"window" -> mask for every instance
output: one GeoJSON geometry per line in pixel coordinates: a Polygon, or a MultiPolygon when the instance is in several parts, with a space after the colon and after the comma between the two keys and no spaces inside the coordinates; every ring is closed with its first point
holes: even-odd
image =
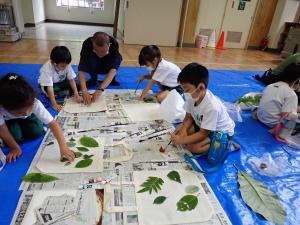
{"type": "Polygon", "coordinates": [[[90,8],[102,10],[104,10],[104,0],[56,0],[56,5],[59,6],[71,8],[72,7],[90,8]]]}

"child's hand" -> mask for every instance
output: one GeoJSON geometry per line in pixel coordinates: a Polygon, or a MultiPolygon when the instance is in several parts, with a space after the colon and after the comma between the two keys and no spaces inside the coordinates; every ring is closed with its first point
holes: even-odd
{"type": "Polygon", "coordinates": [[[179,145],[183,143],[183,141],[184,137],[179,135],[171,134],[171,140],[173,144],[179,145]]]}
{"type": "Polygon", "coordinates": [[[140,97],[137,97],[137,100],[142,101],[144,100],[144,96],[141,95],[140,97]]]}
{"type": "Polygon", "coordinates": [[[138,78],[138,83],[141,83],[145,78],[146,77],[142,76],[138,78]]]}
{"type": "Polygon", "coordinates": [[[61,154],[61,159],[64,158],[66,158],[71,162],[75,159],[75,155],[73,151],[66,147],[67,148],[64,148],[60,150],[61,154]]]}
{"type": "Polygon", "coordinates": [[[180,125],[176,127],[174,134],[176,134],[180,136],[187,136],[187,131],[183,125],[184,124],[180,124],[180,125]]]}
{"type": "Polygon", "coordinates": [[[22,149],[21,151],[20,147],[15,148],[11,149],[9,153],[6,157],[6,161],[9,162],[16,161],[16,160],[22,153],[22,149]]]}
{"type": "Polygon", "coordinates": [[[82,97],[78,95],[74,95],[74,98],[77,103],[81,103],[83,101],[82,97]]]}
{"type": "Polygon", "coordinates": [[[55,104],[52,106],[55,111],[60,111],[61,110],[63,106],[58,104],[55,104]]]}

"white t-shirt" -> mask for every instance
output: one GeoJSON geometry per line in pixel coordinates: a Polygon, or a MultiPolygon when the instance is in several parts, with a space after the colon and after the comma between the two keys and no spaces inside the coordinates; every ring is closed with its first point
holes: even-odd
{"type": "Polygon", "coordinates": [[[171,62],[162,59],[159,63],[153,75],[152,79],[159,82],[162,85],[169,87],[175,87],[179,85],[179,84],[177,81],[178,76],[181,71],[181,70],[178,66],[171,62]]]}
{"type": "Polygon", "coordinates": [[[230,136],[234,136],[234,130],[235,124],[233,120],[232,120],[227,112],[226,108],[223,104],[220,99],[215,96],[207,89],[205,96],[199,105],[195,106],[195,102],[193,99],[189,99],[185,102],[184,107],[187,113],[190,113],[198,127],[206,130],[213,131],[222,131],[227,132],[230,136]]]}
{"type": "Polygon", "coordinates": [[[31,113],[27,116],[15,116],[11,114],[6,110],[2,107],[0,105],[0,125],[3,125],[5,122],[5,120],[17,119],[19,118],[24,119],[31,115],[32,113],[40,120],[46,125],[53,121],[53,117],[52,116],[38,99],[35,99],[33,109],[31,113]]]}
{"type": "Polygon", "coordinates": [[[298,99],[296,94],[293,89],[291,89],[287,83],[281,81],[276,83],[271,84],[266,87],[263,93],[257,112],[258,119],[263,123],[270,127],[275,127],[279,121],[281,117],[281,112],[297,112],[298,99]]]}
{"type": "Polygon", "coordinates": [[[68,81],[76,78],[76,75],[71,65],[68,65],[65,70],[61,71],[57,71],[49,59],[45,64],[44,64],[40,70],[40,76],[38,82],[41,86],[53,86],[53,83],[57,83],[65,80],[67,76],[68,81]]]}

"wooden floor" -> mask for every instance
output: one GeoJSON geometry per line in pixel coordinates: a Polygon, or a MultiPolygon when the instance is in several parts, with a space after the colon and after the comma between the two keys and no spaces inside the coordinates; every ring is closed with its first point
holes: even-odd
{"type": "MultiPolygon", "coordinates": [[[[218,50],[205,49],[187,48],[165,47],[161,47],[162,54],[164,58],[173,62],[182,67],[191,62],[197,62],[206,66],[210,69],[222,69],[245,70],[265,70],[273,67],[278,64],[281,60],[280,56],[278,54],[252,50],[238,50],[234,49],[218,50]]],[[[72,59],[72,64],[78,64],[82,42],[78,41],[52,41],[42,40],[24,39],[14,43],[0,43],[0,63],[40,64],[44,63],[49,57],[50,52],[53,47],[57,45],[64,45],[68,47],[71,52],[73,60],[72,59]]],[[[123,57],[123,66],[138,66],[137,57],[142,46],[134,45],[124,45],[120,44],[120,51],[123,57]]]]}

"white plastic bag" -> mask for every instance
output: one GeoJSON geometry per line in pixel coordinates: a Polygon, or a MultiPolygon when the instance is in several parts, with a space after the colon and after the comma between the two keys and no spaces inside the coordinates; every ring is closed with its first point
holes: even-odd
{"type": "Polygon", "coordinates": [[[241,116],[241,109],[239,105],[235,103],[233,103],[222,101],[223,104],[226,108],[227,112],[232,120],[236,122],[243,122],[243,120],[241,116]]]}
{"type": "Polygon", "coordinates": [[[2,151],[0,147],[0,171],[3,169],[6,163],[6,157],[4,153],[2,151]]]}
{"type": "Polygon", "coordinates": [[[185,110],[183,109],[184,101],[182,97],[176,90],[172,90],[168,95],[162,102],[159,109],[160,115],[167,121],[171,123],[177,123],[182,122],[185,116],[185,110]]]}

